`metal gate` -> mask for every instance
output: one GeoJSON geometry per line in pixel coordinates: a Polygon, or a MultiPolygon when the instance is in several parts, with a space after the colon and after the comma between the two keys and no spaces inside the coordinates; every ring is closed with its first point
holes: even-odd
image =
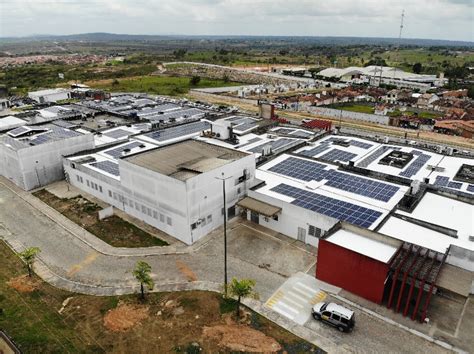
{"type": "Polygon", "coordinates": [[[297,238],[298,240],[303,242],[304,243],[305,243],[306,235],[306,229],[299,227],[298,226],[298,231],[297,238]]]}

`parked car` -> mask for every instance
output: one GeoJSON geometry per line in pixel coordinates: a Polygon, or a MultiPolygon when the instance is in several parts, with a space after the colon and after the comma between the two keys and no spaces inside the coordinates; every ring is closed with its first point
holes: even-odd
{"type": "Polygon", "coordinates": [[[312,309],[312,315],[314,319],[322,321],[327,323],[335,327],[342,332],[347,332],[352,331],[355,324],[355,316],[354,312],[342,306],[335,303],[320,302],[315,305],[312,309]]]}

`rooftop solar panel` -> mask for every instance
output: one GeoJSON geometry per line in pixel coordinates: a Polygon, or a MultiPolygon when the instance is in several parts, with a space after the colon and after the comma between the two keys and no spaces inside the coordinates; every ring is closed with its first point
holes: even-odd
{"type": "Polygon", "coordinates": [[[358,167],[366,168],[368,166],[378,158],[385,154],[387,151],[392,150],[400,150],[400,147],[386,146],[381,146],[357,164],[358,167]]]}
{"type": "Polygon", "coordinates": [[[119,139],[127,136],[132,134],[132,133],[124,129],[119,129],[121,128],[106,132],[102,133],[107,136],[115,139],[119,139]]]}
{"type": "Polygon", "coordinates": [[[296,140],[281,138],[283,139],[279,139],[265,142],[247,151],[249,151],[255,153],[261,153],[264,146],[269,145],[271,146],[272,151],[275,151],[281,148],[294,142],[296,140]]]}
{"type": "Polygon", "coordinates": [[[467,191],[472,192],[470,193],[474,193],[474,185],[471,184],[467,186],[467,191]]]}
{"type": "Polygon", "coordinates": [[[458,182],[449,182],[448,184],[448,188],[456,189],[460,190],[462,186],[462,183],[458,182]]]}
{"type": "Polygon", "coordinates": [[[199,121],[166,129],[155,131],[146,134],[144,135],[156,141],[160,142],[169,140],[192,134],[202,132],[200,131],[206,130],[210,128],[210,122],[199,121]]]}
{"type": "Polygon", "coordinates": [[[330,147],[330,145],[328,144],[324,144],[324,143],[311,149],[305,150],[298,153],[300,155],[306,156],[313,157],[329,149],[330,147]]]}
{"type": "Polygon", "coordinates": [[[308,182],[312,180],[318,181],[327,180],[325,184],[327,186],[381,201],[387,202],[399,191],[399,187],[365,178],[344,173],[333,170],[326,170],[324,165],[311,161],[291,157],[268,169],[269,171],[277,173],[304,181],[308,182]]]}
{"type": "Polygon", "coordinates": [[[292,204],[331,217],[351,223],[362,227],[369,228],[382,214],[381,212],[336,199],[311,192],[285,184],[280,184],[270,190],[272,191],[295,199],[290,203],[292,204]]]}
{"type": "Polygon", "coordinates": [[[115,176],[119,176],[120,175],[119,170],[119,166],[118,164],[111,161],[105,160],[106,161],[101,161],[89,164],[92,166],[106,172],[115,176]]]}
{"type": "Polygon", "coordinates": [[[141,143],[137,142],[131,142],[131,143],[118,147],[117,148],[105,151],[103,152],[106,154],[115,158],[116,159],[120,158],[123,154],[122,154],[125,150],[129,149],[130,150],[137,147],[141,145],[141,143]]]}
{"type": "Polygon", "coordinates": [[[372,147],[373,145],[368,143],[357,141],[359,140],[350,140],[350,144],[354,146],[359,147],[364,149],[368,149],[372,147]]]}
{"type": "Polygon", "coordinates": [[[424,166],[431,157],[430,155],[425,154],[421,153],[423,154],[418,155],[418,157],[410,163],[408,167],[403,171],[399,173],[399,175],[405,177],[410,178],[418,173],[420,169],[424,166]]]}
{"type": "Polygon", "coordinates": [[[348,152],[338,149],[333,149],[318,158],[320,158],[324,160],[335,161],[346,162],[350,161],[359,155],[352,153],[348,152]]]}

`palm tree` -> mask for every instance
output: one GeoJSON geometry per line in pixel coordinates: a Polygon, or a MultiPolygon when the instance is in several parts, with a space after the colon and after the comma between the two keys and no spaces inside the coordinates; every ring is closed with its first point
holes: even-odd
{"type": "Polygon", "coordinates": [[[28,276],[31,277],[32,275],[32,266],[36,257],[36,256],[40,251],[41,250],[37,247],[29,247],[19,254],[20,258],[21,257],[25,263],[27,267],[28,272],[28,276]]]}
{"type": "Polygon", "coordinates": [[[229,286],[228,290],[231,295],[237,297],[237,303],[236,314],[238,319],[240,316],[240,309],[241,299],[248,297],[258,298],[258,295],[253,289],[256,283],[253,279],[243,279],[239,280],[235,278],[233,278],[229,286]]]}
{"type": "Polygon", "coordinates": [[[138,261],[134,270],[133,273],[138,282],[140,282],[141,295],[141,299],[144,300],[145,298],[144,285],[147,285],[148,289],[152,290],[154,286],[154,283],[150,275],[151,270],[151,266],[147,263],[143,261],[138,261]]]}

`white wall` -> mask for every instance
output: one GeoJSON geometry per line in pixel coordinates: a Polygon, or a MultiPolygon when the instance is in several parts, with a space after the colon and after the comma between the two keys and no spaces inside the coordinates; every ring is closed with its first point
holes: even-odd
{"type": "Polygon", "coordinates": [[[6,177],[25,190],[30,190],[53,182],[64,178],[62,156],[76,153],[85,150],[94,148],[94,138],[92,134],[86,134],[78,136],[34,146],[28,147],[14,151],[2,145],[0,149],[4,151],[0,155],[0,160],[3,156],[2,163],[1,174],[6,177]]]}
{"type": "Polygon", "coordinates": [[[29,97],[39,103],[41,103],[52,102],[52,103],[70,98],[70,93],[68,92],[61,92],[42,95],[38,95],[33,92],[28,94],[29,97]]]}
{"type": "MultiPolygon", "coordinates": [[[[249,191],[248,195],[253,198],[267,203],[282,208],[281,212],[278,216],[278,221],[268,218],[267,222],[263,216],[260,216],[259,221],[261,225],[283,234],[292,238],[297,239],[298,233],[298,226],[306,230],[306,243],[315,246],[319,244],[319,239],[309,235],[308,233],[309,225],[311,225],[322,230],[322,233],[327,231],[338,222],[338,220],[291,204],[286,202],[255,191],[249,191]]],[[[250,213],[248,213],[248,218],[250,221],[250,213]]]]}

